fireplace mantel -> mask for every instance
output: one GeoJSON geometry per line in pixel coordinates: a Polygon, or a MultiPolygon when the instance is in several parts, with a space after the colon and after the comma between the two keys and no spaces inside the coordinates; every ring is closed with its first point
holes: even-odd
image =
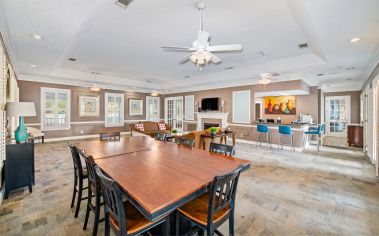
{"type": "Polygon", "coordinates": [[[197,129],[199,130],[203,130],[203,123],[202,119],[219,119],[222,121],[221,124],[221,128],[226,128],[228,125],[227,121],[228,117],[228,113],[212,112],[196,112],[197,118],[197,129]]]}

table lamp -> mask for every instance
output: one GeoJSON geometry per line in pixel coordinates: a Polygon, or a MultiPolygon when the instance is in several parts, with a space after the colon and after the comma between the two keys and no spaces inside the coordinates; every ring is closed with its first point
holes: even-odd
{"type": "Polygon", "coordinates": [[[35,107],[33,102],[8,102],[6,105],[6,111],[8,116],[11,117],[19,117],[19,125],[16,130],[15,132],[15,136],[16,142],[26,142],[28,139],[28,133],[26,127],[24,123],[24,117],[27,117],[36,116],[36,114],[35,107]]]}

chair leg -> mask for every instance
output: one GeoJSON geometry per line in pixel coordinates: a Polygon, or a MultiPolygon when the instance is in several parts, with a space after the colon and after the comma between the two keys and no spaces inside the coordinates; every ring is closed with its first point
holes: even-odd
{"type": "Polygon", "coordinates": [[[292,133],[291,138],[291,150],[295,151],[295,149],[293,145],[293,141],[294,137],[292,133]]]}
{"type": "Polygon", "coordinates": [[[234,236],[234,211],[232,211],[231,213],[230,211],[229,224],[229,236],[234,236]]]}
{"type": "Polygon", "coordinates": [[[175,222],[175,232],[176,230],[175,235],[178,236],[179,236],[179,224],[180,216],[178,211],[176,211],[175,214],[175,219],[176,217],[175,222]]]}
{"type": "Polygon", "coordinates": [[[88,193],[87,206],[85,218],[83,228],[83,230],[86,230],[89,216],[89,214],[91,210],[90,206],[92,198],[92,193],[90,189],[90,186],[88,189],[88,193]]]}
{"type": "Polygon", "coordinates": [[[320,149],[320,137],[321,136],[317,135],[317,150],[319,153],[320,149]]]}
{"type": "Polygon", "coordinates": [[[170,216],[171,215],[167,216],[165,222],[163,226],[163,230],[162,235],[169,236],[170,234],[170,216]]]}
{"type": "Polygon", "coordinates": [[[93,232],[93,236],[96,236],[97,234],[99,221],[100,215],[100,211],[101,205],[100,207],[101,202],[99,201],[101,201],[101,197],[100,193],[96,193],[95,200],[96,198],[95,214],[94,225],[93,232]]]}
{"type": "Polygon", "coordinates": [[[77,218],[79,212],[81,200],[82,200],[83,184],[83,180],[80,179],[79,182],[79,188],[78,193],[77,204],[74,217],[77,218]]]}
{"type": "Polygon", "coordinates": [[[105,223],[105,227],[104,234],[106,236],[110,236],[110,232],[109,217],[109,213],[105,213],[104,219],[105,223]]]}
{"type": "Polygon", "coordinates": [[[266,135],[267,145],[267,149],[269,149],[269,135],[268,131],[266,135]]]}
{"type": "Polygon", "coordinates": [[[75,177],[74,182],[73,195],[71,203],[71,209],[74,205],[74,203],[76,195],[77,180],[76,174],[75,177]]]}

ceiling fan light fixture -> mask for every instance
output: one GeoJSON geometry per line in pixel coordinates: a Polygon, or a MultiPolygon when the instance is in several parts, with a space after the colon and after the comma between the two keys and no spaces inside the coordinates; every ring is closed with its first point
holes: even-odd
{"type": "Polygon", "coordinates": [[[101,91],[101,88],[96,84],[94,84],[91,88],[90,86],[90,91],[93,92],[97,93],[101,91]]]}
{"type": "Polygon", "coordinates": [[[190,57],[191,62],[195,63],[196,65],[197,57],[195,53],[194,52],[190,57]]]}
{"type": "Polygon", "coordinates": [[[266,89],[266,86],[270,84],[271,84],[272,80],[271,82],[271,79],[267,78],[263,78],[258,81],[259,84],[264,86],[264,89],[266,89]]]}
{"type": "Polygon", "coordinates": [[[204,58],[207,64],[208,63],[212,60],[213,57],[212,54],[206,51],[204,54],[204,58]]]}

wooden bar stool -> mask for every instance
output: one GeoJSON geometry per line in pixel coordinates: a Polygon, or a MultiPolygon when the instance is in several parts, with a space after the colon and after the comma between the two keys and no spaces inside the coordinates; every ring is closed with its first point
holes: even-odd
{"type": "Polygon", "coordinates": [[[99,223],[104,221],[104,218],[100,219],[100,209],[104,204],[101,200],[102,195],[101,188],[100,180],[96,174],[95,169],[94,169],[96,165],[92,156],[87,155],[84,150],[80,150],[80,155],[84,158],[88,172],[88,197],[87,206],[83,230],[86,230],[90,211],[94,212],[95,216],[94,220],[93,235],[92,233],[93,236],[97,235],[98,225],[99,223]],[[95,198],[95,206],[92,202],[93,197],[95,198]]]}
{"type": "Polygon", "coordinates": [[[77,200],[76,206],[75,213],[74,217],[76,218],[78,215],[81,201],[86,199],[89,197],[82,197],[83,190],[87,189],[89,187],[84,187],[83,185],[83,181],[88,178],[88,174],[86,169],[83,169],[82,164],[80,158],[79,152],[76,146],[72,145],[71,143],[67,143],[71,151],[74,167],[74,182],[73,195],[71,205],[71,209],[74,205],[75,199],[77,200]],[[76,196],[77,192],[78,194],[77,199],[76,196]]]}

